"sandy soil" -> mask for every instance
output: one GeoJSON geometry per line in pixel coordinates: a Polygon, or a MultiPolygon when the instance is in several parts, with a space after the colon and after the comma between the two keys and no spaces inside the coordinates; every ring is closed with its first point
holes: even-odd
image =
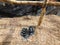
{"type": "Polygon", "coordinates": [[[0,21],[0,45],[60,45],[60,16],[52,15],[46,15],[46,17],[45,15],[42,23],[41,26],[35,29],[36,31],[37,29],[37,33],[35,33],[32,37],[31,35],[28,39],[24,39],[20,34],[21,31],[23,27],[28,27],[32,25],[33,26],[37,26],[37,24],[39,16],[29,16],[25,17],[27,16],[22,17],[8,18],[1,18],[0,21]]]}

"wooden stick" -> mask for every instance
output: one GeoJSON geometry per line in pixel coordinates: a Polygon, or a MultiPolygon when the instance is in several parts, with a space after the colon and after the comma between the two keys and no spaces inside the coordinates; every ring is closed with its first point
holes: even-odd
{"type": "Polygon", "coordinates": [[[47,0],[45,0],[42,10],[42,11],[40,15],[39,21],[38,22],[38,26],[40,26],[44,17],[44,16],[46,12],[46,8],[47,4],[46,6],[47,2],[46,4],[47,0]]]}
{"type": "Polygon", "coordinates": [[[46,12],[46,8],[42,8],[42,11],[39,18],[38,25],[36,26],[40,26],[44,17],[44,16],[46,12]]]}
{"type": "MultiPolygon", "coordinates": [[[[44,2],[42,1],[19,1],[13,0],[15,1],[11,0],[13,1],[9,0],[0,0],[0,2],[5,2],[14,4],[21,5],[21,4],[26,5],[24,4],[29,5],[40,5],[40,6],[44,5],[44,2]]],[[[47,5],[54,6],[60,6],[60,2],[54,2],[50,1],[46,3],[47,5]]]]}

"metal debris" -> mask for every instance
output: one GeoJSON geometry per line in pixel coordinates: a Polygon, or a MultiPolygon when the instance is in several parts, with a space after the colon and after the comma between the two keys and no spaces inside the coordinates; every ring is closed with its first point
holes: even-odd
{"type": "Polygon", "coordinates": [[[28,30],[27,28],[22,28],[22,30],[20,34],[22,34],[20,35],[26,39],[34,34],[35,30],[33,26],[29,26],[28,30]]]}

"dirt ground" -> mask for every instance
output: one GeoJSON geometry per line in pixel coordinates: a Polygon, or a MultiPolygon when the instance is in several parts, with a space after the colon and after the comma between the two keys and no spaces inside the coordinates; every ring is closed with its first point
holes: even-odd
{"type": "Polygon", "coordinates": [[[46,17],[45,15],[42,23],[41,26],[35,29],[36,31],[37,29],[37,33],[35,33],[32,37],[31,35],[28,39],[24,39],[20,34],[21,31],[23,27],[36,26],[37,26],[37,24],[39,16],[25,16],[21,17],[7,18],[1,18],[0,21],[0,45],[60,45],[60,16],[52,15],[46,15],[46,17]]]}

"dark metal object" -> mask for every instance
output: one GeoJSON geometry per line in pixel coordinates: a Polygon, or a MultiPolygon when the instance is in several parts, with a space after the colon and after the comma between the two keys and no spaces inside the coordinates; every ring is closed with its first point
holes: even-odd
{"type": "Polygon", "coordinates": [[[28,38],[29,37],[27,28],[23,28],[21,32],[21,36],[25,37],[23,38],[28,38]]]}
{"type": "Polygon", "coordinates": [[[34,34],[35,30],[34,32],[34,28],[35,27],[31,26],[27,29],[28,28],[23,28],[20,34],[22,34],[20,35],[26,39],[34,34]]]}
{"type": "Polygon", "coordinates": [[[33,35],[34,33],[34,28],[35,27],[31,26],[29,28],[29,35],[33,35]]]}

